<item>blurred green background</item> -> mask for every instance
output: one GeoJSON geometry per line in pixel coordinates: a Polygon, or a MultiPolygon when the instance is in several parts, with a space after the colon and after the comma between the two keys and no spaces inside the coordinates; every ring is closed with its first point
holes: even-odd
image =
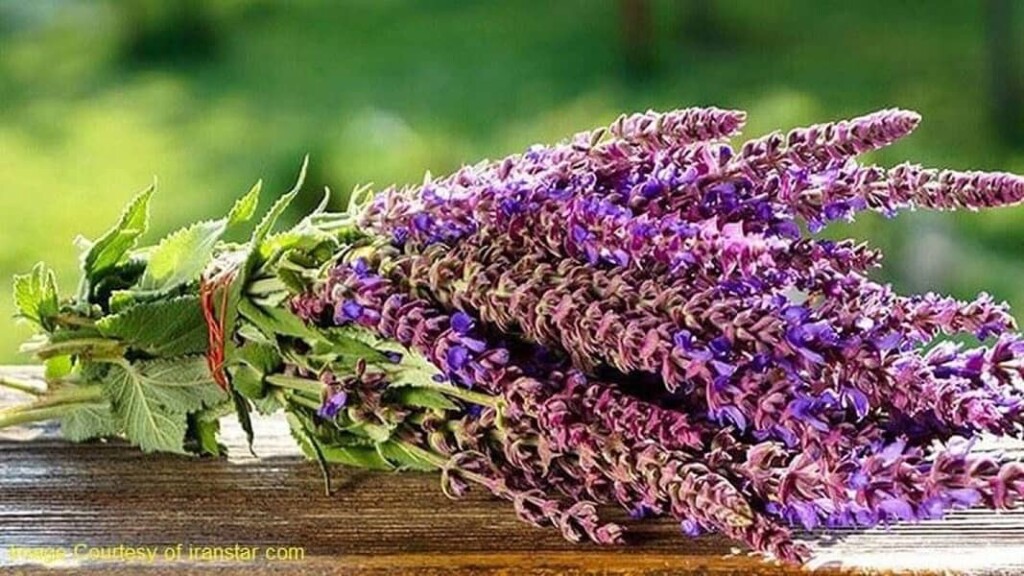
{"type": "MultiPolygon", "coordinates": [[[[484,157],[496,157],[614,120],[620,112],[712,104],[749,110],[748,136],[895,106],[917,109],[926,119],[915,135],[872,159],[886,164],[909,159],[938,167],[1024,171],[1020,51],[1024,45],[1024,6],[1015,1],[777,0],[337,1],[132,1],[0,0],[0,276],[7,278],[44,258],[56,267],[66,293],[76,285],[74,236],[101,234],[132,194],[160,177],[151,239],[191,220],[219,214],[259,177],[273,193],[289,188],[304,153],[313,158],[307,207],[318,199],[314,189],[327,185],[342,193],[361,183],[414,182],[426,171],[444,173],[484,157]]],[[[1024,208],[977,214],[909,214],[892,221],[870,216],[829,233],[866,238],[887,250],[887,266],[880,276],[904,290],[940,290],[966,297],[984,289],[1024,310],[1024,208]]],[[[18,362],[17,344],[28,334],[12,324],[0,330],[0,362],[18,362]]],[[[0,317],[13,315],[10,298],[0,300],[0,317]]]]}

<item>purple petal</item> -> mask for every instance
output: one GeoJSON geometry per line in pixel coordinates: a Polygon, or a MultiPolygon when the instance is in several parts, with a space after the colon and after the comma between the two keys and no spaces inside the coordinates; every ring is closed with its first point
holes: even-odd
{"type": "Polygon", "coordinates": [[[455,372],[462,369],[469,360],[469,350],[463,346],[453,346],[446,352],[446,363],[449,371],[455,372]]]}
{"type": "Polygon", "coordinates": [[[451,326],[453,330],[459,334],[464,335],[474,328],[475,322],[472,317],[465,313],[460,311],[451,316],[451,326]]]}
{"type": "Polygon", "coordinates": [[[702,532],[700,525],[695,520],[685,519],[680,524],[680,529],[683,534],[687,536],[694,537],[699,536],[702,532]]]}
{"type": "Polygon", "coordinates": [[[326,401],[320,407],[317,412],[319,416],[325,419],[332,419],[336,417],[340,411],[347,403],[347,393],[343,391],[339,391],[328,397],[326,401]]]}

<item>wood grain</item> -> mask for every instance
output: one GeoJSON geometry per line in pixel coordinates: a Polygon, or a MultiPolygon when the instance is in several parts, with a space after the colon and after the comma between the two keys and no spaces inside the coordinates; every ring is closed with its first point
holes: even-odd
{"type": "MultiPolygon", "coordinates": [[[[230,418],[223,422],[231,458],[218,460],[144,454],[116,440],[76,445],[58,440],[54,426],[0,431],[0,569],[51,572],[39,562],[26,561],[15,549],[129,546],[259,546],[257,558],[251,561],[100,561],[76,558],[56,564],[66,568],[92,567],[115,573],[194,572],[397,574],[411,572],[432,574],[669,574],[685,572],[708,574],[794,574],[800,571],[764,564],[718,536],[684,539],[670,521],[631,524],[629,545],[611,548],[566,543],[555,531],[533,528],[518,521],[509,506],[478,491],[459,501],[449,501],[440,493],[436,476],[420,474],[377,474],[336,470],[336,494],[327,497],[317,468],[300,458],[282,420],[270,418],[257,421],[256,459],[246,450],[242,433],[230,418]],[[261,557],[269,547],[303,548],[302,560],[274,561],[261,557]]],[[[824,573],[890,571],[959,571],[1024,574],[1024,511],[1004,513],[964,512],[939,522],[881,530],[806,534],[819,552],[812,566],[824,573]]],[[[0,397],[0,405],[16,401],[9,395],[0,397]]],[[[1006,445],[1003,449],[1020,450],[1020,445],[1006,445]]]]}

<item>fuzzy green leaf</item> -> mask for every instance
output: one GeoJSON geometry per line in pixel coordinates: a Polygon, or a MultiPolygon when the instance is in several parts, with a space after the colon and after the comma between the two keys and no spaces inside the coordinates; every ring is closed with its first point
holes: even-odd
{"type": "Polygon", "coordinates": [[[387,361],[383,351],[395,351],[405,355],[408,351],[398,343],[391,342],[377,337],[365,328],[354,326],[328,328],[323,331],[323,335],[332,345],[335,352],[342,356],[350,358],[362,358],[369,362],[379,363],[387,361]]]}
{"type": "Polygon", "coordinates": [[[395,429],[395,425],[385,425],[375,424],[368,422],[359,422],[345,427],[344,430],[349,433],[361,437],[366,438],[375,442],[381,442],[388,441],[391,437],[395,429]]]}
{"type": "Polygon", "coordinates": [[[255,408],[257,412],[263,415],[272,415],[284,407],[275,395],[268,395],[263,398],[257,399],[250,399],[251,404],[255,408]]]}
{"type": "Polygon", "coordinates": [[[148,265],[139,284],[139,290],[145,292],[160,292],[197,279],[206,267],[213,256],[215,248],[227,230],[251,219],[258,205],[261,182],[257,182],[245,195],[236,202],[226,218],[213,221],[200,222],[174,232],[159,243],[148,256],[148,265]]]}
{"type": "Polygon", "coordinates": [[[278,199],[257,226],[253,234],[251,242],[253,248],[257,249],[267,238],[280,218],[300,191],[304,183],[307,172],[309,160],[309,156],[306,156],[301,167],[296,183],[290,191],[278,199]]]}
{"type": "Polygon", "coordinates": [[[128,343],[131,347],[155,356],[170,357],[204,353],[208,346],[208,334],[199,299],[194,296],[185,296],[169,300],[149,302],[134,306],[119,314],[108,316],[98,321],[96,325],[102,335],[109,338],[116,338],[128,343]]]}
{"type": "Polygon", "coordinates": [[[54,272],[42,263],[37,263],[29,274],[14,276],[14,300],[18,312],[18,316],[34,323],[46,330],[53,329],[52,318],[59,313],[59,296],[54,272]]]}
{"type": "Polygon", "coordinates": [[[234,388],[243,396],[251,400],[261,399],[266,396],[267,385],[265,381],[266,374],[275,372],[283,362],[277,350],[274,346],[258,342],[248,342],[236,350],[232,363],[238,363],[231,371],[231,381],[234,388]]]}
{"type": "Polygon", "coordinates": [[[377,450],[381,456],[401,470],[411,470],[429,472],[437,470],[437,466],[406,449],[402,444],[392,441],[377,444],[377,450]]]}
{"type": "Polygon", "coordinates": [[[237,356],[238,361],[246,364],[263,374],[272,373],[281,365],[282,361],[280,354],[274,346],[258,342],[248,342],[238,349],[237,356]]]}
{"type": "Polygon", "coordinates": [[[227,227],[231,228],[249,221],[253,217],[258,206],[261,188],[262,188],[262,180],[256,182],[248,192],[234,204],[227,218],[227,227]]]}
{"type": "Polygon", "coordinates": [[[355,446],[345,447],[322,445],[320,447],[324,458],[327,462],[365,469],[389,471],[395,468],[391,463],[386,460],[372,447],[361,447],[355,446]]]}
{"type": "Polygon", "coordinates": [[[253,448],[255,435],[250,413],[251,408],[248,400],[240,394],[238,390],[232,389],[230,393],[232,400],[232,407],[238,419],[240,426],[246,435],[247,443],[250,453],[255,456],[253,448]]]}
{"type": "Polygon", "coordinates": [[[82,442],[90,439],[113,436],[121,432],[117,420],[110,410],[110,406],[105,404],[89,404],[73,410],[61,419],[61,433],[63,437],[73,442],[82,442]]]}
{"type": "Polygon", "coordinates": [[[227,222],[223,220],[200,222],[174,232],[159,243],[149,256],[147,269],[139,283],[139,290],[146,292],[159,292],[197,279],[211,260],[216,246],[226,230],[227,222]]]}
{"type": "Polygon", "coordinates": [[[219,421],[194,418],[192,421],[192,428],[199,447],[200,453],[215,456],[221,456],[221,446],[219,445],[217,437],[220,430],[219,421]]]}
{"type": "Polygon", "coordinates": [[[244,298],[239,304],[239,312],[269,338],[273,339],[277,336],[287,336],[304,339],[313,342],[324,338],[314,329],[309,327],[297,316],[286,308],[266,308],[255,304],[244,298]]]}
{"type": "Polygon", "coordinates": [[[115,226],[88,247],[82,258],[83,277],[90,285],[108,270],[117,265],[126,254],[135,247],[138,238],[147,231],[149,216],[149,203],[155,188],[155,183],[136,196],[126,208],[115,226]]]}
{"type": "Polygon", "coordinates": [[[122,421],[128,439],[146,452],[159,451],[183,453],[183,443],[187,425],[186,414],[225,400],[225,395],[212,380],[204,357],[182,357],[175,360],[112,364],[105,380],[106,389],[116,414],[122,421]]]}
{"type": "Polygon", "coordinates": [[[441,392],[437,390],[407,386],[394,390],[394,397],[396,401],[406,406],[425,408],[444,411],[457,409],[460,407],[441,392]]]}
{"type": "Polygon", "coordinates": [[[72,372],[74,365],[70,355],[54,356],[44,361],[44,378],[48,381],[61,380],[72,372]]]}
{"type": "MultiPolygon", "coordinates": [[[[227,311],[224,323],[224,331],[228,334],[234,334],[240,313],[240,305],[247,301],[242,293],[248,286],[251,278],[256,272],[260,264],[260,247],[278,220],[298,193],[304,181],[308,162],[308,155],[303,163],[297,183],[289,193],[278,199],[268,212],[257,225],[249,242],[246,255],[243,263],[228,290],[227,311]]],[[[228,355],[233,354],[234,343],[228,341],[227,350],[228,355]]],[[[268,335],[269,339],[274,340],[273,335],[268,335]]]]}
{"type": "Polygon", "coordinates": [[[256,400],[266,397],[267,385],[264,379],[264,374],[247,365],[239,365],[231,371],[231,379],[232,387],[245,398],[256,400]]]}

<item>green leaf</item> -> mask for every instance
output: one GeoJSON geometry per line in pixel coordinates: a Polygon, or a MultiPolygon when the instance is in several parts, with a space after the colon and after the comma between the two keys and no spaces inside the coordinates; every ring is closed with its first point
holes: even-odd
{"type": "Polygon", "coordinates": [[[422,387],[427,388],[436,387],[439,379],[443,379],[445,375],[423,356],[417,352],[408,349],[394,342],[388,342],[377,345],[383,349],[390,350],[402,354],[402,358],[399,364],[394,368],[389,388],[412,387],[422,387]]]}
{"type": "Polygon", "coordinates": [[[219,421],[215,419],[206,419],[193,416],[189,418],[189,428],[190,436],[195,438],[199,454],[204,454],[217,457],[221,455],[221,448],[217,437],[220,430],[219,421]]]}
{"type": "Polygon", "coordinates": [[[251,342],[276,348],[276,343],[267,338],[261,331],[252,324],[248,322],[243,322],[235,329],[234,333],[241,341],[246,343],[251,342]]]}
{"type": "Polygon", "coordinates": [[[438,470],[436,465],[411,452],[400,443],[392,441],[377,444],[378,453],[384,458],[402,470],[411,470],[429,472],[438,470]]]}
{"type": "Polygon", "coordinates": [[[237,349],[229,364],[237,364],[231,371],[231,378],[232,386],[244,397],[253,400],[264,398],[267,390],[265,379],[266,374],[276,372],[282,363],[282,358],[274,346],[258,342],[248,342],[237,349]]]}
{"type": "Polygon", "coordinates": [[[227,225],[229,229],[241,224],[249,221],[253,217],[258,206],[260,193],[262,185],[262,180],[256,182],[248,192],[235,203],[228,215],[227,220],[227,225]]]}
{"type": "Polygon", "coordinates": [[[120,430],[117,420],[110,410],[110,406],[105,404],[89,404],[73,410],[61,419],[61,432],[63,437],[73,442],[80,442],[96,438],[113,436],[118,434],[120,430]]]}
{"type": "Polygon", "coordinates": [[[182,357],[172,361],[158,361],[130,363],[124,361],[112,364],[104,383],[116,414],[122,421],[128,439],[146,452],[158,451],[184,453],[183,444],[187,425],[186,414],[225,400],[225,394],[213,381],[203,357],[182,357]]]}
{"type": "Polygon", "coordinates": [[[309,160],[308,154],[304,159],[296,182],[292,189],[277,200],[255,229],[251,241],[252,247],[258,250],[259,247],[270,234],[277,222],[300,191],[306,178],[309,160]]]}
{"type": "Polygon", "coordinates": [[[134,198],[125,209],[115,226],[88,247],[82,258],[82,266],[87,287],[108,270],[118,264],[128,251],[134,248],[139,237],[145,233],[148,227],[149,213],[149,203],[155,188],[155,183],[134,198]]]}
{"type": "Polygon", "coordinates": [[[264,374],[275,372],[281,366],[282,362],[281,356],[275,347],[271,345],[259,342],[248,342],[237,350],[237,359],[264,374]]]}
{"type": "Polygon", "coordinates": [[[286,308],[266,308],[257,305],[246,299],[242,299],[238,307],[240,314],[254,325],[269,338],[273,339],[277,336],[287,336],[304,339],[314,342],[323,339],[324,336],[311,327],[307,326],[303,320],[286,308]]]}
{"type": "Polygon", "coordinates": [[[44,363],[44,378],[48,381],[60,380],[69,375],[73,368],[73,363],[70,355],[64,355],[62,356],[57,356],[47,359],[44,363]]]}
{"type": "Polygon", "coordinates": [[[133,252],[128,255],[118,264],[112,267],[92,283],[91,290],[92,301],[102,306],[106,310],[114,309],[117,304],[111,302],[114,295],[120,292],[128,290],[137,284],[145,271],[147,263],[144,259],[133,252]]]}
{"type": "Polygon", "coordinates": [[[174,232],[159,243],[149,255],[148,265],[138,287],[142,292],[160,292],[197,279],[213,257],[214,249],[227,229],[227,220],[221,220],[200,222],[174,232]]]}
{"type": "Polygon", "coordinates": [[[225,417],[234,413],[234,408],[229,402],[222,402],[201,410],[192,414],[199,420],[212,421],[218,421],[225,417]]]}
{"type": "Polygon", "coordinates": [[[56,284],[55,274],[44,263],[37,263],[29,274],[14,276],[14,300],[18,312],[18,316],[36,324],[48,331],[54,329],[52,320],[60,311],[58,290],[56,284]]]}
{"type": "Polygon", "coordinates": [[[139,283],[138,290],[145,292],[159,292],[198,279],[212,258],[216,247],[227,230],[251,219],[258,204],[262,182],[257,182],[245,195],[236,202],[226,218],[213,221],[200,222],[174,232],[159,243],[148,255],[148,265],[139,283]]]}
{"type": "MultiPolygon", "coordinates": [[[[278,220],[298,193],[304,181],[308,164],[308,155],[304,160],[297,182],[291,191],[278,199],[256,227],[248,244],[247,252],[243,263],[235,278],[231,283],[228,293],[227,306],[227,314],[225,315],[224,330],[226,334],[234,334],[240,313],[240,306],[246,302],[243,292],[248,287],[249,281],[260,265],[260,247],[278,220]]],[[[233,353],[234,343],[228,342],[226,351],[229,357],[233,353]]],[[[273,334],[266,334],[272,342],[275,338],[273,334]]]]}
{"type": "Polygon", "coordinates": [[[362,437],[367,438],[375,442],[383,442],[390,439],[394,431],[395,425],[385,425],[375,424],[368,422],[359,422],[343,428],[347,432],[362,437]]]}
{"type": "Polygon", "coordinates": [[[316,460],[320,468],[324,482],[327,495],[331,495],[331,478],[328,463],[322,451],[322,445],[312,432],[313,426],[308,417],[294,410],[288,410],[286,418],[293,436],[296,440],[303,452],[308,458],[316,460]]]}
{"type": "Polygon", "coordinates": [[[346,447],[326,445],[321,445],[320,448],[324,458],[327,462],[365,469],[387,471],[394,470],[394,466],[389,462],[373,447],[350,446],[346,447]]]}
{"type": "Polygon", "coordinates": [[[372,187],[368,185],[364,185],[354,189],[350,194],[348,204],[346,208],[346,213],[354,216],[358,214],[369,202],[373,197],[372,187]]]}
{"type": "Polygon", "coordinates": [[[308,156],[306,156],[301,167],[297,181],[291,190],[277,199],[255,228],[248,244],[245,260],[239,275],[235,282],[241,289],[247,285],[249,277],[255,272],[259,265],[259,248],[270,234],[278,220],[282,216],[301,189],[305,179],[308,166],[308,156]]]}
{"type": "Polygon", "coordinates": [[[394,397],[396,401],[406,406],[418,407],[438,410],[442,411],[449,410],[455,410],[460,407],[441,392],[437,390],[408,386],[400,388],[394,390],[394,397]]]}
{"type": "Polygon", "coordinates": [[[139,302],[134,292],[127,290],[116,290],[111,293],[108,305],[109,310],[114,313],[119,313],[126,310],[139,302]]]}
{"type": "Polygon", "coordinates": [[[239,365],[231,371],[231,379],[232,387],[245,398],[256,400],[266,397],[267,388],[267,384],[264,378],[264,374],[248,365],[239,365]]]}
{"type": "Polygon", "coordinates": [[[281,403],[275,395],[268,395],[260,399],[250,400],[252,405],[260,414],[269,415],[276,413],[283,407],[281,403]]]}
{"type": "Polygon", "coordinates": [[[248,450],[255,457],[256,455],[253,449],[254,437],[255,436],[250,414],[251,410],[249,403],[237,390],[233,389],[231,391],[232,404],[240,425],[246,435],[248,450]]]}
{"type": "Polygon", "coordinates": [[[136,305],[119,314],[108,316],[98,321],[96,325],[102,335],[109,338],[116,338],[128,343],[131,347],[155,356],[170,357],[204,353],[208,347],[208,329],[203,315],[199,298],[194,296],[186,296],[168,300],[156,301],[136,305]]]}

